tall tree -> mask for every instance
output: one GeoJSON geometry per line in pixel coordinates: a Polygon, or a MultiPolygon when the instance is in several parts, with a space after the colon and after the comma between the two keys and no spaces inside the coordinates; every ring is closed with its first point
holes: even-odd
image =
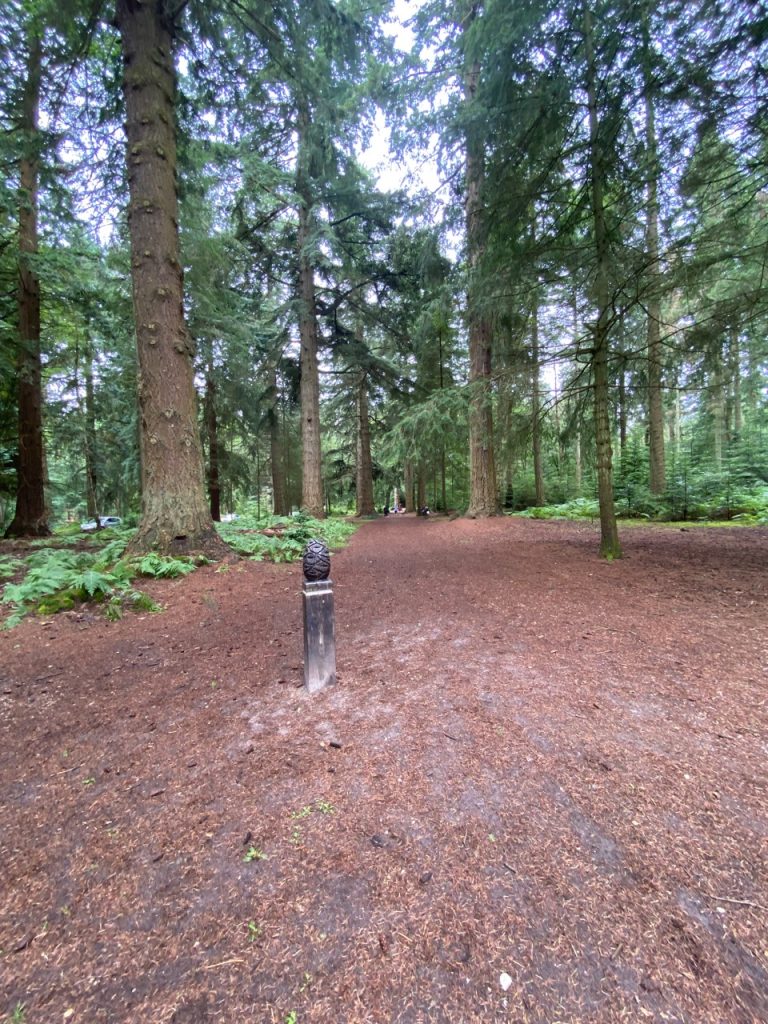
{"type": "Polygon", "coordinates": [[[648,416],[650,471],[649,485],[652,493],[661,495],[665,489],[665,465],[664,416],[662,396],[662,358],[659,235],[659,166],[656,124],[654,79],[649,19],[649,13],[646,8],[642,21],[642,59],[645,114],[646,173],[647,177],[646,246],[648,285],[647,318],[648,399],[648,416]]]}
{"type": "Polygon", "coordinates": [[[317,307],[312,256],[313,229],[312,222],[314,206],[311,173],[310,111],[308,105],[300,100],[297,115],[298,152],[296,170],[296,191],[298,203],[298,234],[299,322],[301,350],[302,502],[304,510],[317,518],[323,518],[325,514],[323,489],[320,414],[320,393],[318,363],[318,336],[317,307]]]}
{"type": "Polygon", "coordinates": [[[483,120],[475,104],[481,69],[468,44],[472,24],[478,16],[481,3],[471,2],[462,7],[462,33],[465,64],[464,71],[464,95],[466,107],[465,152],[466,194],[465,199],[465,215],[469,281],[467,293],[467,313],[469,340],[469,366],[470,412],[469,417],[470,499],[467,514],[472,517],[493,516],[500,511],[494,454],[491,375],[492,369],[492,322],[480,299],[481,286],[480,277],[486,244],[487,230],[484,194],[484,148],[483,120]]]}
{"type": "Polygon", "coordinates": [[[40,285],[35,264],[38,248],[39,157],[39,113],[42,64],[42,30],[32,17],[26,31],[26,74],[22,89],[19,130],[22,139],[19,166],[18,216],[18,322],[17,389],[19,436],[15,516],[6,530],[7,537],[46,536],[50,533],[45,497],[45,459],[43,435],[43,397],[41,363],[40,308],[40,285]]]}
{"type": "Polygon", "coordinates": [[[216,533],[206,501],[193,372],[193,351],[184,321],[182,270],[179,251],[176,181],[175,76],[173,51],[175,27],[171,8],[161,0],[118,0],[117,15],[124,65],[123,87],[126,113],[128,178],[130,195],[128,214],[132,262],[132,284],[139,369],[142,511],[139,530],[131,545],[134,551],[202,550],[221,555],[226,549],[216,533]]]}
{"type": "Polygon", "coordinates": [[[600,554],[608,560],[621,557],[613,495],[612,458],[609,394],[609,325],[611,314],[609,276],[610,253],[608,243],[605,208],[605,194],[604,135],[600,127],[598,107],[598,80],[592,14],[589,5],[590,0],[586,0],[583,9],[583,38],[585,53],[585,82],[588,106],[590,187],[596,266],[594,290],[598,316],[593,327],[592,356],[596,452],[601,531],[600,554]]]}

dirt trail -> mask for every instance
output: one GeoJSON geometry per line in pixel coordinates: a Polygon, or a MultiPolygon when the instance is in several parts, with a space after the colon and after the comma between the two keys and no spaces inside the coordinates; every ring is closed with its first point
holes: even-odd
{"type": "Polygon", "coordinates": [[[465,1022],[750,1024],[768,1020],[768,594],[768,530],[632,529],[622,536],[627,558],[610,566],[597,560],[594,526],[529,521],[426,521],[406,516],[367,523],[333,559],[340,683],[312,699],[301,690],[300,567],[245,563],[147,587],[168,610],[109,624],[94,615],[71,613],[28,623],[0,637],[0,833],[3,873],[0,913],[0,1018],[23,1003],[25,1024],[307,1022],[428,1024],[465,1022]]]}

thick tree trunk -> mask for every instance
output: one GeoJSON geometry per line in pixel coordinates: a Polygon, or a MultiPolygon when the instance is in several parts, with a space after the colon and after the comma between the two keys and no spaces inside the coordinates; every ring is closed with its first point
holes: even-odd
{"type": "Polygon", "coordinates": [[[608,272],[610,257],[605,219],[604,196],[604,169],[597,108],[597,78],[595,62],[591,11],[585,4],[583,22],[587,72],[587,91],[590,137],[591,195],[597,267],[595,285],[595,294],[598,310],[597,322],[594,327],[592,365],[593,371],[596,459],[601,529],[600,555],[611,560],[621,556],[613,497],[611,432],[610,419],[608,355],[610,303],[608,272]]]}
{"type": "Polygon", "coordinates": [[[420,462],[417,471],[417,487],[416,508],[420,509],[426,506],[427,502],[426,493],[427,489],[426,480],[426,470],[424,464],[420,462]]]}
{"type": "MultiPolygon", "coordinates": [[[[484,143],[477,135],[477,128],[469,128],[466,133],[466,194],[465,217],[470,276],[467,298],[468,309],[470,406],[469,415],[470,494],[467,515],[471,517],[493,516],[500,513],[497,485],[494,452],[492,404],[492,328],[490,320],[480,303],[478,289],[486,238],[485,217],[482,194],[484,175],[484,143]]],[[[479,65],[473,64],[466,69],[464,83],[465,105],[470,106],[475,99],[479,80],[479,65]]],[[[476,4],[471,4],[464,26],[474,18],[476,4]]]]}
{"type": "Polygon", "coordinates": [[[357,455],[356,466],[356,515],[361,516],[371,515],[375,512],[373,492],[373,478],[370,439],[370,428],[368,406],[367,377],[365,372],[361,370],[358,379],[356,393],[357,419],[356,444],[357,455]]]}
{"type": "Polygon", "coordinates": [[[277,372],[277,365],[273,364],[270,370],[270,377],[269,398],[270,404],[269,415],[270,459],[273,501],[273,515],[278,516],[286,515],[291,511],[288,505],[285,473],[284,452],[281,421],[277,372]]]}
{"type": "Polygon", "coordinates": [[[20,161],[19,213],[19,259],[18,306],[19,324],[17,366],[18,378],[17,388],[19,445],[15,516],[5,532],[7,537],[41,537],[50,535],[45,497],[45,461],[43,431],[43,402],[40,339],[40,285],[31,260],[38,252],[38,126],[42,49],[41,39],[34,33],[30,35],[27,59],[27,75],[22,99],[21,128],[24,139],[24,154],[20,161]]]}
{"type": "Polygon", "coordinates": [[[166,5],[159,0],[117,0],[117,23],[121,38],[124,68],[123,86],[126,106],[127,158],[130,201],[128,213],[132,267],[133,300],[137,343],[141,454],[142,511],[139,531],[129,547],[136,553],[155,549],[166,553],[199,550],[218,557],[229,551],[216,534],[206,500],[193,371],[193,348],[184,323],[182,270],[179,255],[176,183],[175,86],[172,31],[162,15],[166,5]]]}
{"type": "Polygon", "coordinates": [[[414,512],[414,470],[412,460],[406,460],[404,468],[404,488],[405,494],[404,499],[406,512],[414,512]]]}
{"type": "Polygon", "coordinates": [[[309,256],[312,196],[306,166],[308,159],[308,143],[306,137],[309,125],[309,113],[302,110],[299,115],[299,129],[296,186],[298,201],[298,246],[300,310],[301,380],[300,384],[302,440],[302,508],[316,518],[325,518],[323,494],[319,391],[318,344],[316,298],[313,268],[309,256]]]}
{"type": "Polygon", "coordinates": [[[204,413],[208,443],[208,471],[207,475],[210,513],[214,522],[221,522],[221,502],[219,468],[219,457],[218,424],[216,406],[216,387],[212,360],[207,366],[204,413]]]}
{"type": "Polygon", "coordinates": [[[648,380],[649,474],[649,485],[651,493],[662,494],[666,488],[665,465],[664,418],[662,391],[662,358],[660,285],[661,281],[659,254],[659,214],[658,183],[659,173],[654,109],[652,93],[652,70],[650,66],[650,39],[647,12],[643,20],[645,113],[647,161],[647,200],[646,245],[648,267],[647,334],[648,380]]]}

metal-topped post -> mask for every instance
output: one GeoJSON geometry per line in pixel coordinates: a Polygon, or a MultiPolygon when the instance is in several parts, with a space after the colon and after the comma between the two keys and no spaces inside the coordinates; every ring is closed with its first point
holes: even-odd
{"type": "Polygon", "coordinates": [[[330,578],[330,555],[327,547],[319,540],[311,540],[305,550],[303,560],[304,670],[304,685],[308,692],[313,693],[336,682],[336,665],[333,584],[330,578]]]}

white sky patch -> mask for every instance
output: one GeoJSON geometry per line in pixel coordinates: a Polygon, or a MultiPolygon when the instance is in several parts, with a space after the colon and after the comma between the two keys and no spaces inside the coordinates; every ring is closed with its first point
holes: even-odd
{"type": "MultiPolygon", "coordinates": [[[[383,191],[427,191],[438,196],[445,186],[437,164],[438,139],[434,135],[427,150],[420,154],[407,154],[401,161],[394,157],[390,142],[390,131],[380,110],[375,117],[374,128],[368,147],[357,155],[361,164],[375,176],[379,188],[383,191]]],[[[396,46],[403,54],[412,52],[415,45],[415,33],[406,23],[414,14],[420,5],[412,0],[395,0],[391,17],[384,25],[384,32],[393,39],[396,46]]],[[[447,201],[447,196],[440,196],[443,203],[447,201]]]]}

